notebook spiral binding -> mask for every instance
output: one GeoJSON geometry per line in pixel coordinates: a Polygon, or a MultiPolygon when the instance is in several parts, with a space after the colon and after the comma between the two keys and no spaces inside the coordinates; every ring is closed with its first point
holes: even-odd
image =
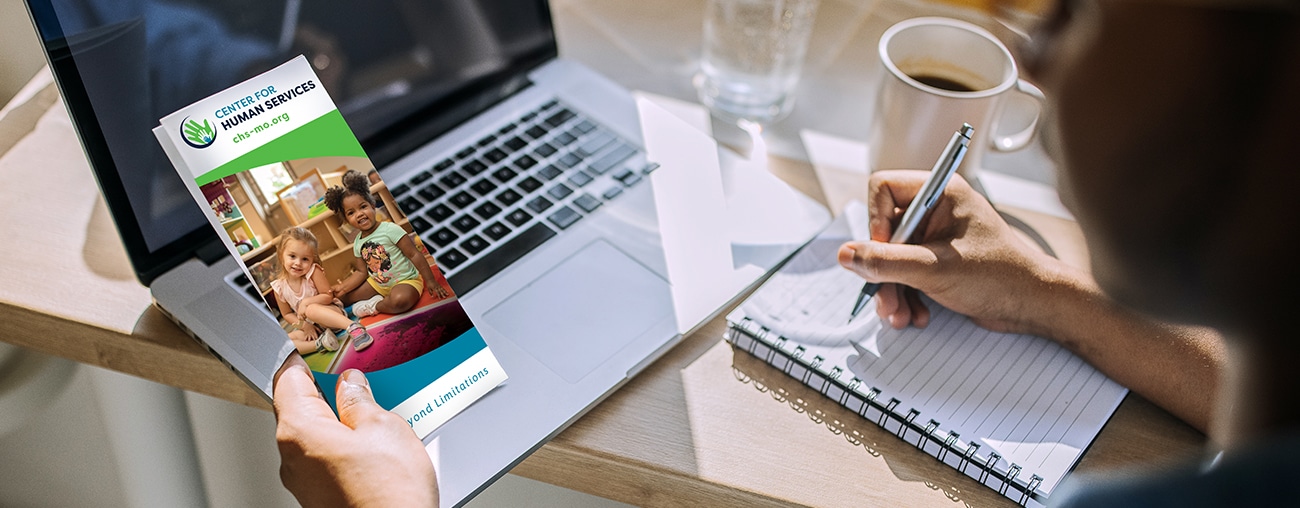
{"type": "Polygon", "coordinates": [[[857,404],[859,416],[873,421],[881,428],[894,433],[901,439],[944,463],[951,453],[958,458],[957,470],[1025,506],[1032,499],[1042,503],[1046,498],[1037,491],[1044,478],[1033,473],[1027,482],[1020,478],[1023,468],[1013,463],[1002,469],[998,467],[1001,456],[995,452],[980,455],[980,444],[973,442],[961,443],[959,433],[942,431],[942,423],[932,419],[920,420],[921,412],[913,408],[900,412],[901,400],[892,397],[883,403],[878,399],[882,390],[868,386],[855,376],[845,381],[844,371],[837,366],[829,370],[822,369],[823,359],[819,356],[805,358],[806,349],[802,346],[788,347],[788,341],[782,336],[772,340],[770,331],[748,318],[744,318],[739,322],[729,322],[725,338],[735,346],[779,369],[847,408],[857,404]],[[873,410],[880,415],[873,420],[868,414],[873,410]],[[898,430],[890,429],[891,424],[898,424],[898,430]],[[820,378],[820,383],[814,385],[813,378],[820,378]],[[831,395],[836,387],[840,393],[831,395]],[[804,372],[795,372],[797,366],[804,372]]]}

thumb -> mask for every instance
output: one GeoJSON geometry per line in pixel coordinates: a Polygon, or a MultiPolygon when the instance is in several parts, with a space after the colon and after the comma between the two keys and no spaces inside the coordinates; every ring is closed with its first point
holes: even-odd
{"type": "Polygon", "coordinates": [[[924,247],[910,244],[896,244],[871,241],[869,242],[845,242],[838,251],[838,262],[844,267],[871,282],[888,283],[898,283],[913,287],[924,287],[923,281],[932,271],[937,259],[933,251],[924,247]]]}
{"type": "Polygon", "coordinates": [[[339,421],[353,429],[384,418],[389,413],[376,403],[368,381],[363,373],[355,369],[349,369],[340,376],[336,388],[336,398],[339,421]]]}

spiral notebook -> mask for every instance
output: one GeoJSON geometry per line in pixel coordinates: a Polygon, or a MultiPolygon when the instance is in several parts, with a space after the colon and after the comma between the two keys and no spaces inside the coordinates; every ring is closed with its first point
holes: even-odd
{"type": "Polygon", "coordinates": [[[991,332],[927,299],[933,317],[927,328],[894,330],[876,318],[873,301],[851,324],[846,321],[863,280],[836,264],[836,251],[852,237],[850,224],[866,224],[865,208],[856,202],[729,315],[728,341],[798,380],[964,474],[1026,506],[1041,506],[1074,466],[1128,392],[1058,344],[1039,337],[991,332]]]}

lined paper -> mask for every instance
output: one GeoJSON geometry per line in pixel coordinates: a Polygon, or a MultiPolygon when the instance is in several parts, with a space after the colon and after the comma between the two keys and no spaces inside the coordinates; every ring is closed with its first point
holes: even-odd
{"type": "Polygon", "coordinates": [[[1032,336],[991,332],[925,298],[932,315],[928,328],[895,330],[879,321],[872,301],[851,324],[847,321],[863,280],[836,264],[836,251],[850,237],[845,214],[799,253],[727,318],[735,322],[745,317],[806,350],[805,357],[821,356],[825,370],[838,366],[880,392],[879,400],[899,399],[898,414],[918,410],[917,422],[937,421],[941,433],[960,433],[962,443],[973,442],[1002,456],[997,465],[1002,471],[1014,463],[1022,468],[1021,480],[1035,473],[1044,479],[1038,491],[1047,496],[1077,461],[1128,392],[1055,342],[1032,336]]]}

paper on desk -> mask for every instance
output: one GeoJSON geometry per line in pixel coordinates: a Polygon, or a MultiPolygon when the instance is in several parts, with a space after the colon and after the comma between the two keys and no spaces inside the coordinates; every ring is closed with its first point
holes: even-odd
{"type": "Polygon", "coordinates": [[[991,332],[925,298],[932,317],[928,327],[897,330],[883,324],[875,314],[873,300],[851,324],[846,322],[863,280],[836,262],[837,248],[851,237],[848,216],[855,213],[852,207],[768,280],[727,319],[734,324],[746,318],[768,330],[768,337],[781,337],[803,348],[802,358],[820,358],[824,371],[837,367],[880,391],[878,400],[899,399],[899,411],[918,410],[917,421],[936,421],[938,433],[958,433],[963,441],[981,444],[981,455],[993,451],[1000,455],[1001,470],[1015,463],[1023,468],[1025,481],[1031,473],[1042,476],[1041,492],[1049,494],[1082,455],[1128,391],[1056,343],[1034,336],[991,332]]]}
{"type": "MultiPolygon", "coordinates": [[[[866,201],[869,175],[867,164],[869,147],[865,143],[805,129],[800,133],[811,163],[820,182],[829,207],[833,211],[843,210],[849,201],[856,200],[866,201]]],[[[1074,217],[1061,203],[1057,191],[1046,185],[985,169],[978,172],[980,181],[994,204],[1013,206],[1070,220],[1074,217]]]]}

